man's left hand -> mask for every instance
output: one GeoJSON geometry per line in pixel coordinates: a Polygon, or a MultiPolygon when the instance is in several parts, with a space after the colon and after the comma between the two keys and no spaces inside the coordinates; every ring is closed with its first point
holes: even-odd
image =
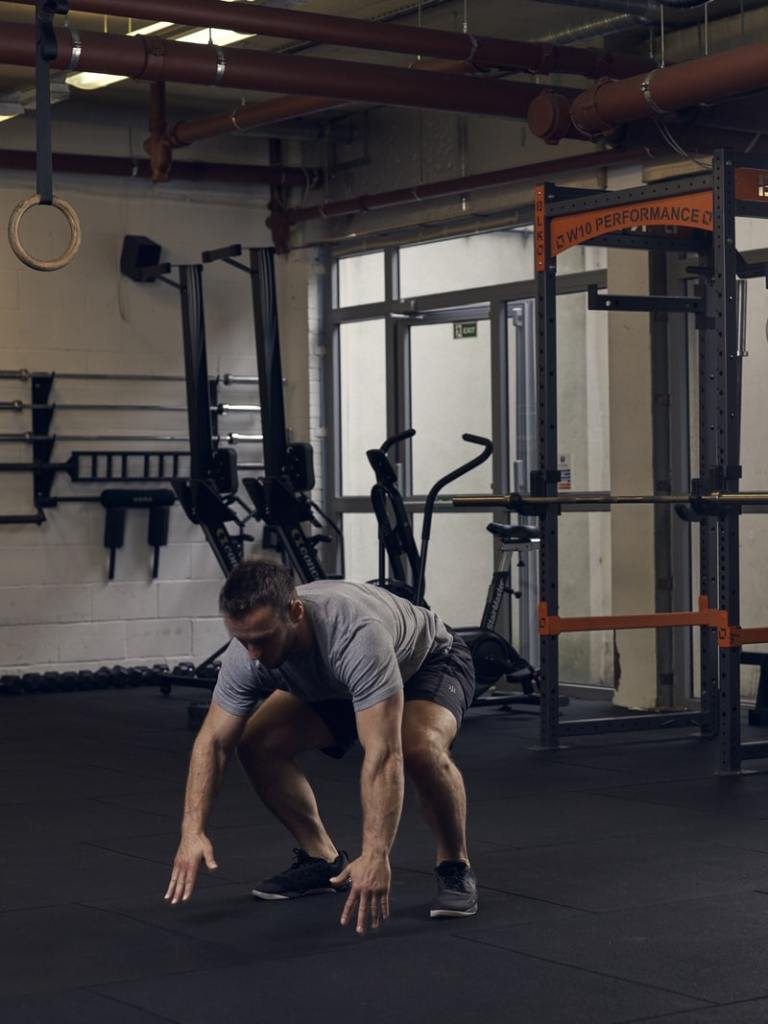
{"type": "Polygon", "coordinates": [[[376,929],[389,917],[389,895],[391,880],[391,873],[388,855],[363,855],[351,862],[338,876],[330,879],[332,885],[341,886],[349,881],[351,885],[340,920],[342,926],[349,924],[354,915],[356,905],[358,906],[356,931],[359,934],[364,934],[369,924],[371,928],[376,929]]]}

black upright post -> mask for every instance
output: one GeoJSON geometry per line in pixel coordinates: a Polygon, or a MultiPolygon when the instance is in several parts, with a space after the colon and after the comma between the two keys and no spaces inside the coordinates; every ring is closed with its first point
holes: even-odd
{"type": "MultiPolygon", "coordinates": [[[[713,279],[709,279],[703,289],[704,301],[703,324],[699,332],[699,484],[703,492],[712,491],[712,477],[717,465],[717,409],[718,399],[716,331],[713,326],[717,301],[713,279]]],[[[701,691],[702,733],[713,737],[719,733],[719,705],[717,628],[711,627],[700,627],[700,687],[701,691]]],[[[718,516],[708,513],[701,521],[699,535],[700,592],[707,600],[711,609],[719,607],[718,554],[718,516]]]]}
{"type": "MultiPolygon", "coordinates": [[[[536,189],[537,250],[536,255],[536,277],[537,381],[538,471],[533,478],[531,491],[540,495],[556,496],[558,479],[557,404],[556,257],[552,256],[547,204],[555,199],[554,187],[548,183],[536,189]]],[[[540,739],[543,748],[557,748],[559,741],[559,645],[557,636],[540,636],[541,694],[540,739]]],[[[547,605],[548,615],[557,615],[559,606],[558,581],[558,507],[549,504],[541,517],[542,540],[540,552],[540,600],[547,605]]]]}
{"type": "MultiPolygon", "coordinates": [[[[671,314],[663,310],[651,311],[649,318],[651,349],[652,441],[653,493],[659,495],[672,494],[672,459],[669,331],[671,314]]],[[[673,509],[668,505],[658,504],[653,507],[654,529],[655,613],[674,612],[672,585],[672,523],[673,509]]],[[[657,707],[668,708],[674,707],[674,631],[670,629],[657,629],[656,637],[657,707]]],[[[667,255],[663,250],[651,250],[648,255],[650,295],[665,296],[669,294],[667,255]]]]}
{"type": "Polygon", "coordinates": [[[179,269],[187,396],[187,406],[191,461],[190,468],[190,477],[193,481],[211,479],[214,474],[213,455],[214,450],[211,423],[210,394],[207,363],[201,265],[181,265],[179,269]]]}
{"type": "Polygon", "coordinates": [[[285,473],[287,444],[285,414],[275,280],[274,248],[252,248],[249,250],[257,361],[258,369],[265,472],[266,477],[278,478],[285,473]]]}
{"type": "MultiPolygon", "coordinates": [[[[735,199],[733,158],[727,151],[717,151],[713,164],[713,175],[715,332],[717,344],[717,454],[722,490],[728,493],[738,493],[741,473],[739,447],[740,429],[740,366],[738,342],[736,287],[735,199]]],[[[740,681],[741,647],[720,647],[718,656],[720,691],[720,773],[737,773],[741,766],[740,681]]],[[[721,610],[727,611],[729,625],[740,626],[739,520],[740,508],[727,509],[720,519],[718,542],[718,572],[721,610]]]]}

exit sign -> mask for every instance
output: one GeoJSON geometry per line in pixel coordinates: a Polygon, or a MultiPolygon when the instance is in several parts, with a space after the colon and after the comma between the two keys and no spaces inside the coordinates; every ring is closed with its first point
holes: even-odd
{"type": "Polygon", "coordinates": [[[468,338],[476,338],[478,335],[478,326],[476,321],[474,322],[459,322],[453,324],[453,336],[455,339],[468,338]]]}

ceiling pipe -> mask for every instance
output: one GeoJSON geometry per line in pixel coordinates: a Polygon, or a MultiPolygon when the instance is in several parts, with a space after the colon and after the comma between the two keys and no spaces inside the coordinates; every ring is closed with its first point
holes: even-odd
{"type": "MultiPolygon", "coordinates": [[[[473,114],[525,119],[531,100],[541,92],[541,87],[524,83],[510,83],[432,72],[427,76],[412,70],[354,62],[271,54],[232,48],[223,49],[141,36],[132,37],[87,32],[78,35],[79,59],[73,60],[73,37],[69,29],[56,29],[57,57],[49,64],[55,70],[78,70],[122,75],[140,80],[169,81],[305,95],[308,91],[319,97],[473,114]]],[[[35,64],[35,27],[5,23],[0,38],[0,63],[30,66],[35,64]]]]}
{"type": "MultiPolygon", "coordinates": [[[[319,219],[326,219],[470,193],[485,189],[529,181],[541,181],[553,176],[600,167],[623,165],[679,155],[672,152],[667,142],[647,125],[639,125],[627,134],[625,147],[586,153],[555,160],[544,161],[461,178],[450,179],[337,201],[331,201],[309,207],[296,207],[274,212],[267,224],[280,219],[292,226],[319,219]]],[[[710,153],[725,143],[735,149],[743,149],[755,142],[754,134],[743,131],[725,133],[706,123],[675,126],[676,139],[695,152],[710,153]]],[[[768,138],[754,145],[753,153],[768,153],[768,138]]]]}
{"type": "Polygon", "coordinates": [[[541,3],[547,3],[573,7],[607,11],[617,14],[631,17],[636,24],[650,24],[659,20],[659,5],[658,0],[591,0],[587,3],[583,3],[582,0],[537,0],[541,3]]]}
{"type": "Polygon", "coordinates": [[[605,166],[638,162],[648,157],[643,149],[627,150],[606,150],[507,168],[490,172],[407,187],[371,195],[362,195],[348,200],[330,201],[319,205],[285,210],[283,214],[292,226],[318,219],[325,219],[397,206],[408,205],[427,200],[467,194],[485,189],[534,180],[543,180],[553,175],[605,166]]]}
{"type": "MultiPolygon", "coordinates": [[[[298,187],[317,186],[322,180],[322,172],[315,168],[278,167],[181,161],[174,164],[174,179],[210,183],[234,183],[248,185],[285,185],[298,187]]],[[[110,157],[81,154],[56,153],[53,157],[53,170],[57,173],[124,177],[136,179],[150,179],[152,174],[149,160],[126,157],[110,157]]],[[[29,151],[0,149],[0,169],[15,171],[35,171],[36,153],[29,151]]]]}
{"type": "Polygon", "coordinates": [[[586,137],[595,138],[611,133],[620,125],[659,117],[701,104],[714,102],[768,87],[768,43],[754,43],[721,53],[662,68],[618,82],[602,79],[571,101],[562,101],[554,92],[541,96],[532,103],[528,121],[532,132],[555,144],[575,127],[586,137]]]}
{"type": "MultiPolygon", "coordinates": [[[[347,105],[345,101],[320,100],[310,97],[293,97],[287,96],[256,104],[243,104],[230,112],[179,122],[170,129],[168,136],[173,147],[189,145],[197,141],[235,132],[246,132],[271,125],[307,114],[330,110],[347,105]]],[[[631,18],[623,16],[601,19],[584,24],[577,30],[562,30],[536,40],[543,45],[571,42],[581,38],[592,38],[624,29],[633,22],[631,18]]],[[[409,65],[412,69],[450,72],[461,74],[475,73],[477,68],[465,61],[418,60],[409,65]]],[[[573,130],[574,137],[581,138],[581,134],[573,130]]]]}
{"type": "MultiPolygon", "coordinates": [[[[569,73],[595,78],[605,75],[627,77],[654,66],[649,60],[630,54],[617,54],[595,49],[560,47],[410,26],[296,11],[243,3],[223,3],[219,0],[75,0],[71,7],[79,11],[144,19],[149,21],[166,20],[182,25],[233,29],[239,32],[380,51],[416,54],[439,59],[465,60],[480,68],[500,68],[541,73],[569,73]]],[[[12,0],[33,7],[36,0],[12,0]]]]}
{"type": "MultiPolygon", "coordinates": [[[[173,148],[189,145],[197,141],[234,132],[246,132],[252,128],[313,112],[321,111],[345,105],[348,101],[332,101],[299,96],[295,97],[284,97],[258,104],[243,104],[230,112],[176,123],[167,135],[173,148]]],[[[466,74],[476,70],[464,61],[418,61],[411,64],[410,69],[440,71],[447,73],[466,74]]]]}

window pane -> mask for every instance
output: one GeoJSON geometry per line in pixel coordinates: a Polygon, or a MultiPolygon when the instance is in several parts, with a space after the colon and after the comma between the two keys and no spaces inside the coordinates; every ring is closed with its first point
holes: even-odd
{"type": "Polygon", "coordinates": [[[404,247],[400,251],[400,288],[402,297],[437,293],[516,281],[534,279],[532,228],[520,229],[481,234],[404,247]]]}
{"type": "Polygon", "coordinates": [[[343,307],[384,301],[385,295],[384,252],[375,252],[338,260],[339,307],[343,307]]]}
{"type": "Polygon", "coordinates": [[[342,495],[367,495],[376,480],[365,455],[366,450],[380,446],[386,437],[386,378],[385,325],[383,320],[348,323],[341,325],[339,332],[340,406],[342,495]]]}
{"type": "MultiPolygon", "coordinates": [[[[480,621],[492,572],[494,555],[492,538],[485,528],[493,519],[487,512],[478,513],[438,514],[433,517],[426,569],[425,596],[430,606],[451,626],[478,626],[480,621]]],[[[414,518],[414,530],[420,543],[423,516],[417,514],[414,518]]]]}
{"type": "Polygon", "coordinates": [[[345,560],[345,578],[352,580],[365,582],[378,579],[378,530],[375,517],[372,512],[368,514],[360,513],[344,513],[343,524],[345,560]]]}
{"type": "MultiPolygon", "coordinates": [[[[454,339],[452,323],[418,325],[411,328],[411,419],[416,435],[413,441],[413,490],[415,494],[426,494],[438,478],[442,477],[479,453],[479,447],[463,441],[461,435],[468,432],[490,438],[492,429],[490,356],[490,327],[487,321],[477,321],[477,337],[454,339]]],[[[492,463],[490,459],[449,486],[452,493],[490,493],[492,489],[492,463]]]]}

